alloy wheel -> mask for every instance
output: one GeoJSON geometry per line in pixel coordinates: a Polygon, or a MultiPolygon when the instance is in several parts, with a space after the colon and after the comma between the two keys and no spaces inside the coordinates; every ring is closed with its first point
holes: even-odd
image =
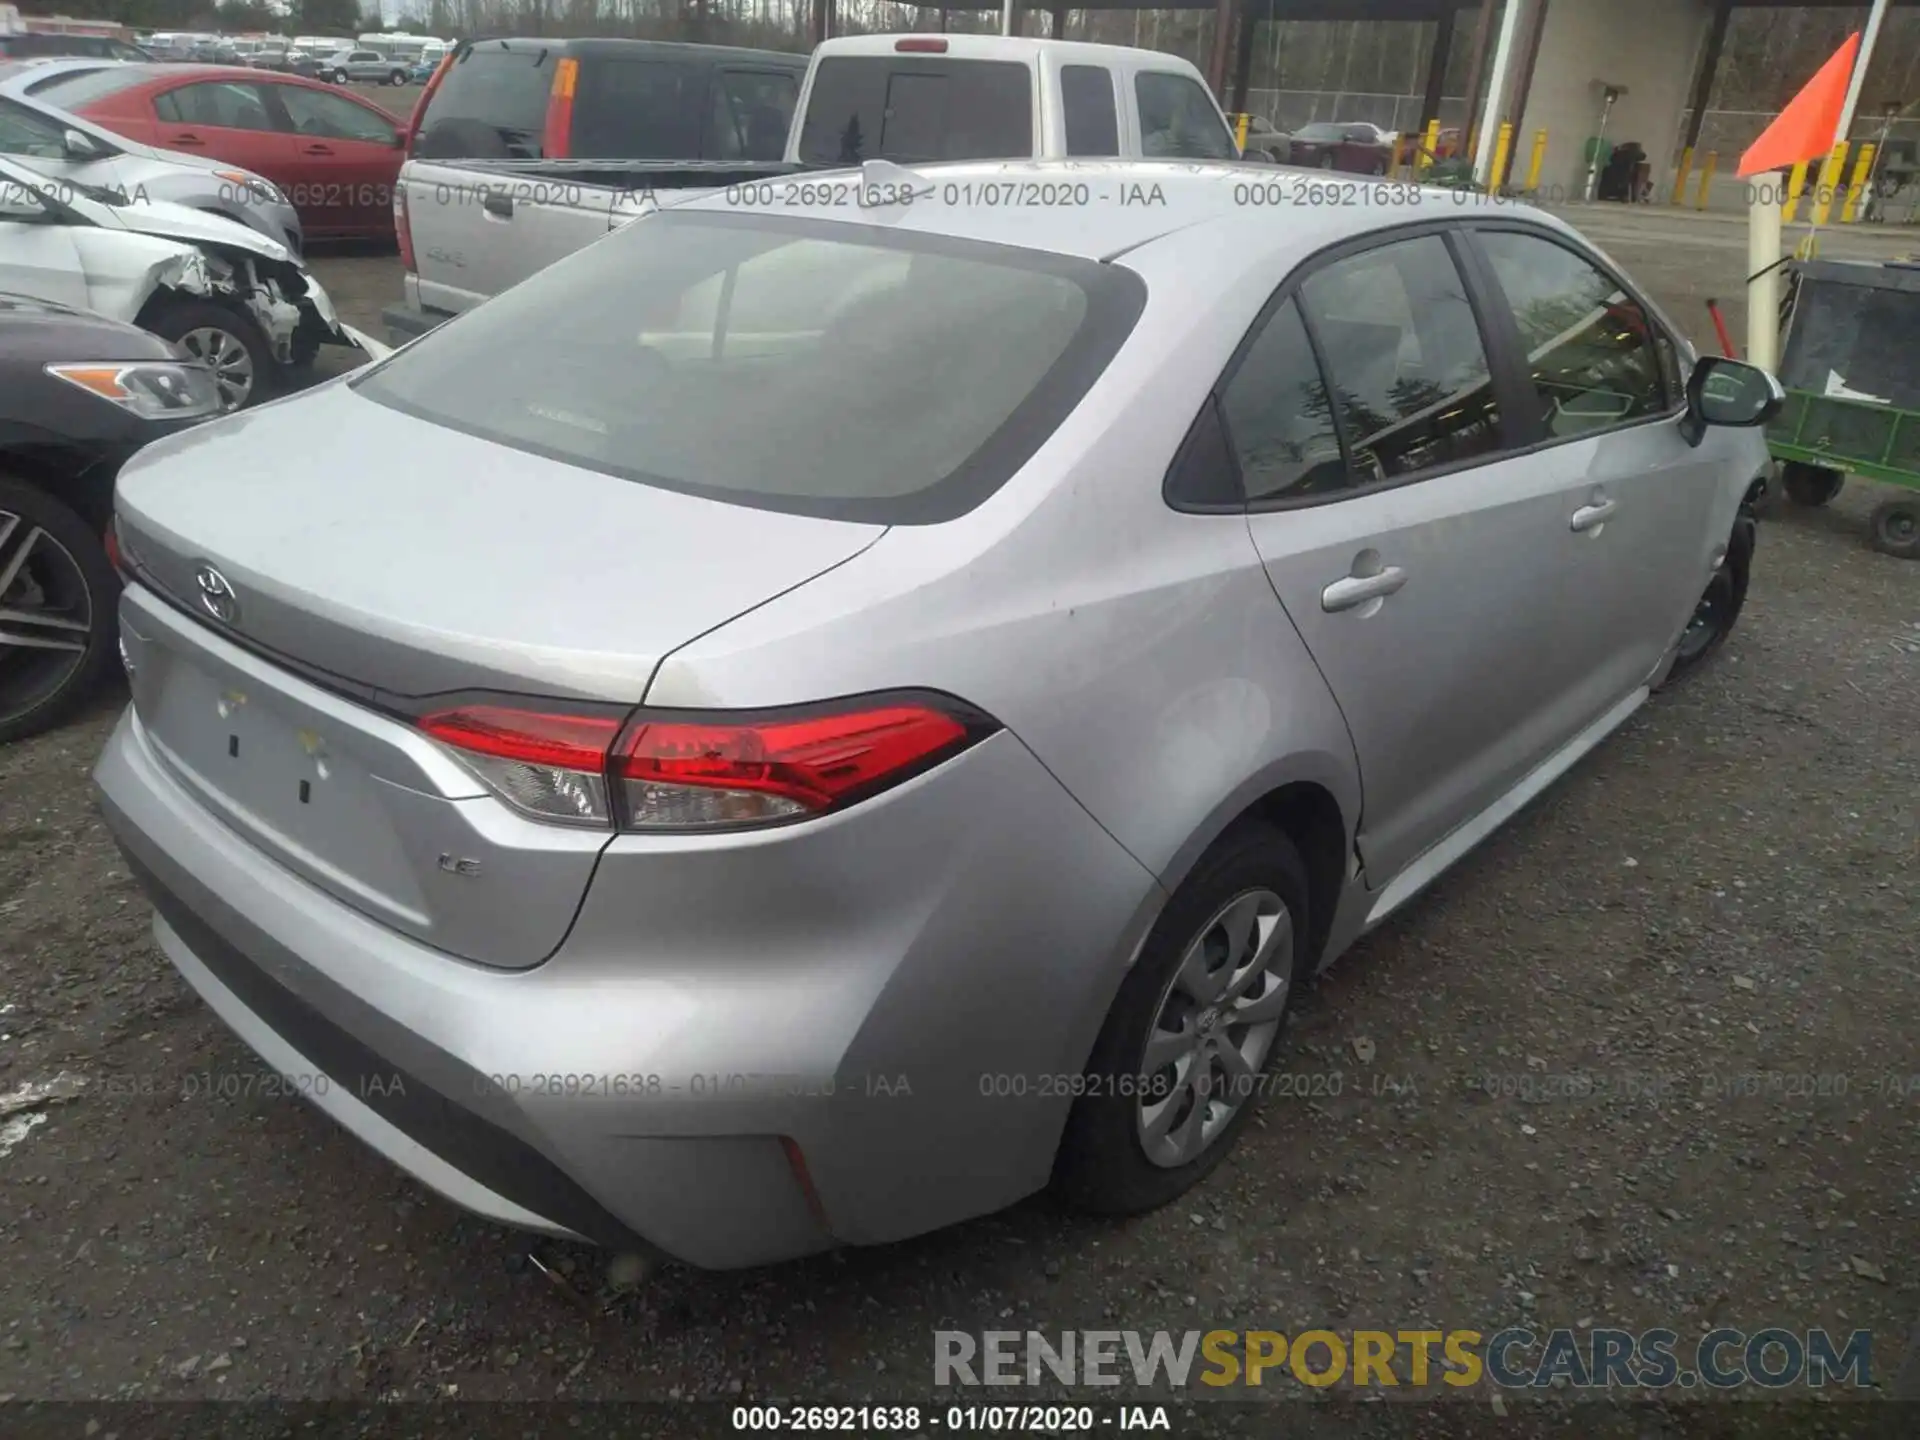
{"type": "Polygon", "coordinates": [[[1159,1001],[1138,1071],[1145,1083],[1137,1105],[1137,1131],[1145,1155],[1155,1165],[1171,1169],[1195,1161],[1223,1132],[1252,1096],[1284,1016],[1295,965],[1292,917],[1279,893],[1255,888],[1230,899],[1193,937],[1159,1001]]]}
{"type": "Polygon", "coordinates": [[[26,714],[64,687],[85,661],[93,615],[85,575],[72,554],[55,537],[22,516],[0,509],[0,724],[26,714]]]}
{"type": "Polygon", "coordinates": [[[255,380],[254,362],[244,343],[231,332],[211,327],[188,330],[177,342],[192,358],[208,367],[214,375],[223,410],[234,410],[243,406],[252,392],[255,380]]]}

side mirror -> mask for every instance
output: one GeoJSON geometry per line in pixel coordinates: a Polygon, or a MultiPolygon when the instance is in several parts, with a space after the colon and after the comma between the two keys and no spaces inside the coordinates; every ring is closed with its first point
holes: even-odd
{"type": "Polygon", "coordinates": [[[1719,356],[1705,356],[1697,363],[1687,385],[1687,409],[1682,432],[1689,444],[1699,445],[1708,427],[1750,428],[1764,425],[1776,415],[1784,403],[1786,394],[1777,379],[1767,371],[1746,363],[1719,356]]]}
{"type": "Polygon", "coordinates": [[[395,132],[393,147],[399,149],[405,149],[411,136],[408,127],[404,125],[395,126],[395,132]]]}
{"type": "Polygon", "coordinates": [[[79,161],[89,160],[101,157],[105,152],[103,147],[90,136],[74,128],[66,128],[62,135],[62,144],[68,158],[79,161]]]}

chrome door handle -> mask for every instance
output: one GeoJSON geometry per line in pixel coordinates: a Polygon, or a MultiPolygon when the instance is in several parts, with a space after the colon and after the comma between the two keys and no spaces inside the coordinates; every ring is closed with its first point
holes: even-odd
{"type": "Polygon", "coordinates": [[[1406,582],[1406,572],[1398,567],[1386,567],[1377,574],[1365,576],[1348,576],[1326,587],[1322,594],[1322,607],[1325,612],[1335,613],[1355,608],[1375,599],[1389,596],[1399,591],[1406,582]]]}
{"type": "Polygon", "coordinates": [[[1575,511],[1570,520],[1570,529],[1577,533],[1589,531],[1601,525],[1611,518],[1617,509],[1617,501],[1609,499],[1585,506],[1575,511]]]}

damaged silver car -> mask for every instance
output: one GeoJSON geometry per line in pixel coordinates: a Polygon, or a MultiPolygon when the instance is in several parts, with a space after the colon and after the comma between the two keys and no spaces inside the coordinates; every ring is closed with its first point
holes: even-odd
{"type": "Polygon", "coordinates": [[[213,370],[225,409],[237,409],[267,398],[286,385],[291,372],[310,363],[323,344],[355,345],[357,337],[342,327],[323,288],[287,248],[232,220],[164,202],[136,201],[64,178],[56,180],[11,160],[0,159],[0,290],[87,309],[132,323],[173,342],[213,370]]]}

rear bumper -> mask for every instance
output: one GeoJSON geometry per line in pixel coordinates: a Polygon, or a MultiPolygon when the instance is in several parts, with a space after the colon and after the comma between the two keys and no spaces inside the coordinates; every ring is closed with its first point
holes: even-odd
{"type": "Polygon", "coordinates": [[[497,1221],[725,1269],[772,1262],[843,1244],[893,1240],[1002,1207],[1045,1185],[1070,1099],[1051,1079],[1077,1071],[1159,894],[1146,872],[1086,816],[1015,738],[1002,735],[849,815],[766,836],[667,846],[626,836],[610,846],[566,944],[542,967],[513,973],[470,964],[396,934],[290,873],[220,822],[174,780],[129,709],[95,771],[108,823],[156,906],[155,939],[181,974],[244,1041],[364,1142],[458,1204],[497,1221]]]}

